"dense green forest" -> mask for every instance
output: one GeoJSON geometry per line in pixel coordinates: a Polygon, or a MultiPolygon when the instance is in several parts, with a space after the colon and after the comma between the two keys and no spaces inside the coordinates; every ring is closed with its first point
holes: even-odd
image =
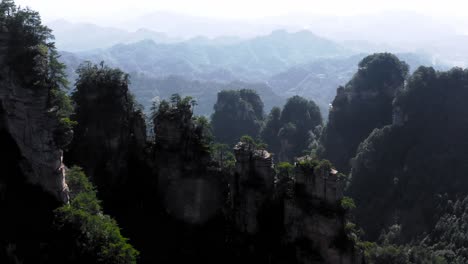
{"type": "Polygon", "coordinates": [[[261,137],[264,142],[270,146],[269,150],[276,154],[278,161],[287,161],[291,162],[296,158],[307,154],[316,142],[321,132],[322,119],[320,111],[315,102],[307,100],[299,96],[295,96],[288,99],[282,110],[278,108],[274,108],[270,113],[263,129],[261,137]]]}
{"type": "Polygon", "coordinates": [[[328,123],[324,132],[321,140],[323,148],[321,155],[331,160],[333,160],[340,171],[349,172],[350,166],[350,160],[354,155],[358,146],[370,133],[373,129],[382,127],[392,122],[392,103],[397,91],[402,88],[403,84],[408,73],[408,65],[400,60],[395,56],[391,54],[377,54],[366,57],[359,64],[359,69],[350,81],[343,87],[337,88],[337,94],[331,106],[328,123]]]}
{"type": "MultiPolygon", "coordinates": [[[[459,67],[443,72],[427,66],[410,69],[418,60],[413,57],[382,53],[353,57],[355,71],[338,76],[349,69],[349,60],[307,62],[307,58],[316,58],[328,52],[347,53],[342,48],[306,32],[291,34],[280,31],[248,41],[242,41],[211,49],[199,44],[201,59],[228,65],[235,73],[237,64],[267,72],[273,88],[266,84],[210,79],[199,80],[173,76],[160,79],[142,74],[130,74],[105,62],[81,62],[74,68],[72,84],[53,41],[53,32],[42,24],[39,13],[16,6],[13,0],[1,0],[0,5],[0,258],[0,263],[309,263],[377,264],[382,263],[466,263],[468,259],[467,234],[468,182],[466,178],[468,153],[468,109],[465,103],[468,93],[468,70],[459,67]],[[296,91],[305,84],[291,86],[318,67],[328,67],[337,89],[329,109],[322,104],[327,96],[317,90],[304,92],[315,98],[296,91]],[[157,80],[159,100],[145,93],[157,80]],[[245,56],[252,48],[260,59],[254,63],[245,56]],[[143,97],[151,107],[145,109],[138,100],[143,97]],[[278,56],[269,61],[268,51],[275,50],[278,56]],[[287,88],[288,92],[279,97],[274,93],[287,88]],[[337,82],[338,78],[347,79],[343,87],[337,82]],[[131,91],[143,92],[136,97],[131,91]]],[[[191,46],[142,42],[154,57],[189,56],[191,46]],[[186,51],[176,56],[176,47],[186,51]]],[[[86,54],[94,59],[110,60],[110,56],[129,56],[122,45],[112,48],[106,56],[86,54]]],[[[166,67],[159,58],[150,67],[166,67]]]]}

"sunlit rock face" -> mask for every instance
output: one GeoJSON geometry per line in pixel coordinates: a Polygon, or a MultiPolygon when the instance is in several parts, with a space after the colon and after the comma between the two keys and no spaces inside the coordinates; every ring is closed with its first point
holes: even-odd
{"type": "MultiPolygon", "coordinates": [[[[37,184],[61,201],[68,202],[68,188],[65,181],[65,174],[64,167],[62,162],[63,152],[57,144],[54,135],[59,126],[58,121],[54,114],[54,109],[48,109],[49,92],[48,89],[33,87],[25,87],[10,71],[7,66],[4,65],[2,60],[3,56],[0,57],[0,77],[0,125],[5,132],[11,136],[16,143],[21,153],[23,160],[20,166],[29,183],[37,184]]],[[[0,48],[0,54],[6,50],[0,48]]]]}

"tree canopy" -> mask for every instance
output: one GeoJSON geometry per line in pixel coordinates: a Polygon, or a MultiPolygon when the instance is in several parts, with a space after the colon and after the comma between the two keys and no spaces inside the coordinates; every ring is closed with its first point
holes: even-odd
{"type": "Polygon", "coordinates": [[[2,0],[0,3],[0,32],[3,44],[7,51],[6,55],[2,60],[22,84],[33,89],[49,91],[48,106],[57,119],[58,125],[54,135],[55,143],[61,147],[67,146],[71,139],[71,130],[74,124],[69,118],[73,110],[70,100],[65,91],[68,86],[67,77],[65,73],[65,65],[59,62],[59,56],[53,41],[54,37],[51,30],[44,25],[42,23],[39,13],[27,8],[20,8],[16,6],[13,0],[2,0]]]}
{"type": "Polygon", "coordinates": [[[218,95],[217,101],[214,107],[215,112],[212,114],[211,120],[214,135],[216,140],[222,143],[228,144],[232,146],[238,142],[242,135],[248,135],[255,138],[259,136],[263,121],[263,103],[258,94],[253,90],[243,89],[241,90],[227,90],[219,92],[218,95]]]}
{"type": "Polygon", "coordinates": [[[447,200],[467,195],[468,183],[466,172],[468,167],[464,160],[468,159],[468,143],[465,138],[468,132],[467,109],[464,102],[468,96],[468,71],[456,68],[446,72],[436,72],[433,68],[420,67],[409,79],[403,91],[396,97],[394,105],[394,123],[383,128],[374,130],[371,134],[359,147],[353,163],[351,184],[349,190],[350,195],[355,199],[357,206],[356,214],[358,222],[366,231],[370,238],[375,238],[384,227],[391,225],[397,220],[408,240],[433,228],[439,216],[437,208],[441,202],[439,197],[448,194],[447,200]]]}
{"type": "Polygon", "coordinates": [[[261,133],[262,139],[269,147],[270,150],[277,155],[280,161],[291,161],[295,158],[304,155],[306,150],[310,150],[311,145],[320,134],[319,126],[322,125],[322,119],[320,111],[317,105],[312,101],[299,96],[295,96],[288,99],[283,109],[277,108],[273,108],[268,117],[264,128],[261,133]]]}
{"type": "Polygon", "coordinates": [[[108,215],[103,214],[101,206],[101,202],[97,199],[96,191],[93,185],[89,181],[81,168],[77,167],[72,167],[67,174],[67,179],[70,186],[70,192],[71,196],[70,203],[63,206],[55,210],[56,215],[57,225],[62,229],[70,228],[74,230],[73,235],[78,249],[79,259],[95,263],[112,264],[116,263],[125,264],[129,264],[136,263],[139,252],[132,247],[128,242],[128,240],[121,235],[120,230],[115,220],[108,215]]]}
{"type": "Polygon", "coordinates": [[[350,169],[350,159],[355,155],[358,145],[376,128],[380,128],[392,122],[392,103],[398,90],[401,89],[408,74],[408,65],[404,62],[399,60],[395,55],[388,53],[377,53],[364,58],[359,64],[359,68],[357,72],[349,82],[343,87],[337,88],[337,94],[333,102],[330,110],[328,123],[321,138],[321,144],[320,155],[330,160],[336,165],[339,170],[347,173],[350,169]]]}
{"type": "Polygon", "coordinates": [[[71,118],[77,122],[74,131],[74,138],[67,150],[65,157],[65,162],[81,166],[87,174],[101,191],[101,198],[107,202],[111,199],[122,200],[114,193],[128,192],[123,184],[137,183],[139,179],[128,174],[129,166],[144,167],[136,161],[142,155],[141,151],[146,145],[146,127],[141,109],[136,104],[128,88],[129,76],[119,69],[110,68],[103,63],[99,65],[85,63],[77,70],[78,76],[74,89],[70,95],[75,107],[75,111],[71,118]]]}

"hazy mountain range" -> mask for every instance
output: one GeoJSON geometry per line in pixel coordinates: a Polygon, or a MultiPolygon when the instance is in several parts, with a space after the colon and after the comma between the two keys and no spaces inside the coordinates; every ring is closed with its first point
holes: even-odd
{"type": "Polygon", "coordinates": [[[305,63],[321,58],[328,58],[353,54],[349,50],[334,42],[317,36],[308,31],[303,31],[291,33],[281,30],[277,30],[266,36],[261,36],[231,44],[226,44],[208,41],[207,43],[202,43],[197,39],[171,44],[161,44],[151,40],[145,40],[130,44],[119,44],[107,49],[75,53],[79,58],[96,62],[104,61],[113,66],[117,66],[128,72],[141,72],[158,77],[174,74],[195,78],[214,80],[219,78],[233,80],[262,80],[271,75],[285,70],[289,67],[305,63]],[[212,76],[218,72],[225,72],[224,76],[212,76]]]}
{"type": "MultiPolygon", "coordinates": [[[[264,99],[267,110],[276,105],[281,105],[286,99],[286,94],[277,89],[276,94],[268,83],[271,77],[281,73],[299,65],[304,65],[313,61],[351,56],[352,52],[346,48],[332,41],[319,37],[308,31],[289,33],[283,30],[278,30],[264,36],[259,36],[251,39],[221,38],[212,39],[200,37],[180,42],[168,43],[156,43],[152,38],[129,44],[118,44],[106,49],[94,49],[89,51],[75,52],[61,52],[62,60],[68,65],[68,74],[72,82],[76,76],[74,72],[82,62],[87,61],[98,63],[102,61],[111,66],[118,67],[127,72],[131,73],[132,81],[131,87],[138,100],[148,110],[153,100],[168,98],[173,93],[178,93],[195,97],[200,103],[196,110],[198,114],[209,115],[216,100],[216,94],[222,89],[241,89],[246,88],[253,89],[260,93],[264,99]]],[[[335,87],[331,87],[330,91],[334,91],[335,87]]],[[[325,101],[322,105],[329,104],[325,101]]]]}
{"type": "Polygon", "coordinates": [[[298,16],[293,19],[280,18],[263,20],[255,25],[268,25],[262,28],[250,27],[245,23],[255,23],[251,21],[243,22],[234,27],[229,27],[225,24],[233,21],[224,20],[217,25],[212,19],[160,13],[156,13],[126,24],[125,29],[62,21],[49,23],[55,34],[58,48],[62,51],[62,60],[67,64],[69,77],[73,81],[76,76],[74,72],[81,62],[88,61],[98,63],[102,62],[130,73],[132,78],[132,89],[138,99],[148,111],[152,101],[167,98],[173,93],[193,96],[201,102],[195,111],[199,114],[209,115],[215,102],[217,92],[223,89],[251,88],[257,90],[264,98],[267,110],[273,106],[282,103],[290,96],[299,95],[315,100],[324,115],[328,115],[328,106],[335,96],[337,86],[345,84],[356,70],[358,62],[367,54],[386,51],[397,53],[400,58],[408,62],[413,70],[422,65],[435,66],[440,69],[445,69],[455,61],[464,64],[463,52],[468,46],[458,45],[468,41],[468,37],[457,34],[452,27],[433,26],[430,18],[422,17],[418,23],[427,24],[427,27],[414,23],[403,28],[395,21],[387,21],[385,16],[367,17],[365,21],[375,21],[375,26],[371,23],[363,24],[355,17],[343,17],[334,21],[329,18],[311,18],[298,16]],[[429,44],[426,49],[417,49],[415,38],[409,38],[417,30],[429,44]],[[277,21],[287,21],[287,25],[281,29],[258,35],[253,34],[278,27],[277,21]],[[183,28],[187,23],[191,25],[192,32],[177,32],[177,28],[183,28]],[[308,22],[313,30],[292,30],[308,22]],[[224,35],[209,31],[212,26],[223,30],[224,35]],[[451,50],[451,58],[447,59],[442,55],[447,50],[451,50]],[[243,33],[236,32],[238,26],[244,29],[243,33]],[[407,47],[401,46],[405,39],[409,43],[407,47]],[[389,43],[381,46],[380,41],[389,43]],[[445,36],[438,40],[435,36],[445,36]]]}
{"type": "MultiPolygon", "coordinates": [[[[74,72],[81,62],[88,61],[98,63],[102,61],[111,66],[118,67],[131,74],[131,88],[136,97],[146,110],[150,109],[152,101],[169,98],[174,92],[195,97],[200,103],[196,110],[196,114],[211,115],[218,91],[225,89],[253,89],[260,93],[265,102],[267,111],[276,105],[282,105],[288,97],[299,95],[316,101],[325,117],[328,113],[328,106],[335,96],[337,87],[346,83],[357,69],[357,64],[368,53],[357,53],[335,42],[319,37],[308,31],[289,33],[285,31],[275,31],[268,35],[245,40],[235,39],[216,40],[205,38],[196,38],[181,42],[159,44],[152,40],[144,40],[129,44],[119,44],[107,49],[98,49],[82,52],[62,52],[62,59],[68,66],[68,73],[72,82],[75,77],[74,72]]],[[[405,53],[399,54],[400,58],[408,62],[413,70],[420,65],[429,65],[444,68],[443,65],[434,64],[433,58],[427,54],[405,53]]]]}
{"type": "Polygon", "coordinates": [[[358,52],[376,52],[380,51],[399,52],[426,52],[441,60],[454,65],[465,66],[468,61],[467,51],[468,43],[467,35],[468,22],[457,18],[446,18],[442,19],[407,11],[397,11],[355,16],[325,16],[298,14],[251,20],[240,20],[200,17],[174,13],[157,11],[122,21],[114,21],[99,26],[87,23],[72,23],[62,20],[49,22],[48,26],[53,29],[57,37],[57,45],[60,50],[73,51],[81,51],[99,48],[108,48],[119,43],[130,43],[152,38],[156,43],[173,43],[199,37],[206,40],[219,38],[233,40],[252,38],[261,35],[266,35],[278,29],[282,29],[292,32],[306,29],[320,36],[344,45],[358,52]]]}
{"type": "Polygon", "coordinates": [[[142,28],[138,30],[131,32],[122,29],[110,27],[102,27],[94,24],[86,23],[72,23],[65,20],[56,20],[47,25],[52,28],[56,39],[56,45],[58,49],[66,51],[82,51],[109,47],[121,43],[131,43],[143,40],[144,39],[150,39],[160,43],[165,43],[179,41],[175,38],[171,38],[165,34],[142,28]]]}

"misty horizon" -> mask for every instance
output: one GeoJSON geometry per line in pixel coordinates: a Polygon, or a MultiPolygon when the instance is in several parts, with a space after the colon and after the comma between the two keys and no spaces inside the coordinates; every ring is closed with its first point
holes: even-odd
{"type": "Polygon", "coordinates": [[[451,0],[443,2],[437,1],[426,1],[418,0],[409,2],[400,0],[390,2],[384,1],[371,1],[367,0],[349,1],[334,0],[325,2],[298,0],[294,0],[286,2],[273,2],[264,0],[248,1],[244,0],[238,1],[221,1],[205,0],[194,2],[183,0],[169,1],[151,1],[137,0],[130,2],[121,0],[113,1],[104,0],[97,2],[89,0],[73,1],[44,0],[40,1],[26,0],[18,0],[17,4],[24,7],[29,7],[40,12],[45,22],[61,18],[65,18],[77,22],[84,22],[99,23],[95,19],[114,21],[121,21],[154,12],[166,12],[199,17],[213,18],[227,20],[255,20],[265,18],[297,15],[318,16],[343,16],[366,15],[385,12],[411,12],[439,19],[443,18],[467,20],[464,11],[468,5],[463,1],[451,0]],[[60,10],[61,15],[57,15],[56,10],[60,10]]]}
{"type": "Polygon", "coordinates": [[[453,0],[442,3],[435,1],[415,1],[407,2],[399,0],[391,2],[362,0],[349,2],[336,0],[323,2],[296,0],[287,2],[249,1],[217,1],[207,0],[192,2],[181,0],[168,2],[162,1],[104,1],[94,2],[89,0],[79,1],[69,1],[45,0],[41,1],[21,0],[17,4],[39,11],[44,22],[55,32],[58,49],[66,51],[84,51],[99,48],[109,48],[118,43],[134,43],[142,40],[151,39],[159,43],[168,43],[185,42],[194,38],[202,38],[209,41],[221,38],[239,38],[243,40],[268,35],[277,30],[285,30],[289,32],[309,31],[314,34],[360,52],[406,52],[429,53],[433,58],[453,66],[466,66],[468,59],[464,56],[468,40],[468,18],[463,14],[468,5],[462,1],[453,0]],[[84,44],[72,43],[75,35],[87,35],[81,40],[84,44]]]}

